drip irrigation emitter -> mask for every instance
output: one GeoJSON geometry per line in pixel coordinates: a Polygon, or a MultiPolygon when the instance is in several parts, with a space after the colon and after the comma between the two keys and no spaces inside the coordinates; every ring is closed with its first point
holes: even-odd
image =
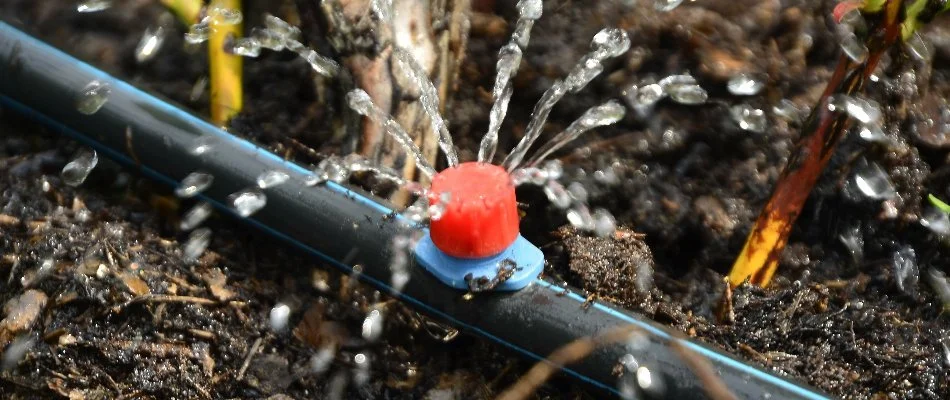
{"type": "Polygon", "coordinates": [[[203,171],[214,176],[214,184],[197,197],[349,274],[360,264],[360,279],[425,314],[505,347],[530,360],[543,360],[546,355],[577,338],[592,336],[623,324],[634,324],[643,334],[635,345],[620,343],[599,348],[580,362],[560,368],[564,373],[610,394],[622,395],[614,370],[622,360],[649,369],[653,383],[636,394],[646,398],[704,398],[703,384],[669,344],[675,341],[709,362],[727,387],[740,398],[825,399],[823,393],[764,371],[707,346],[674,336],[647,319],[602,303],[588,304],[578,292],[537,276],[543,262],[540,251],[519,235],[513,190],[503,168],[468,162],[441,172],[434,178],[431,192],[450,191],[454,200],[417,246],[416,257],[423,268],[411,268],[411,278],[400,292],[389,285],[393,238],[404,234],[406,225],[389,206],[359,190],[331,182],[312,187],[305,183],[311,172],[224,131],[187,112],[76,59],[0,21],[0,107],[20,112],[151,178],[175,187],[190,172],[203,171]],[[265,189],[268,204],[251,217],[241,218],[225,203],[228,195],[253,185],[256,177],[273,170],[285,171],[291,178],[283,184],[265,189]],[[481,276],[494,274],[499,260],[511,258],[521,269],[493,291],[463,297],[466,275],[481,276]],[[77,112],[76,99],[83,88],[94,80],[111,87],[107,102],[93,115],[77,112]],[[204,152],[192,151],[199,142],[204,152]],[[663,390],[654,390],[661,381],[663,390]]]}

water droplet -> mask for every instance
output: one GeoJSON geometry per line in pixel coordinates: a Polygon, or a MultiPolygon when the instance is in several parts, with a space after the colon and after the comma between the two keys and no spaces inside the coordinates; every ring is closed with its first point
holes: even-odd
{"type": "Polygon", "coordinates": [[[846,56],[856,63],[862,63],[868,57],[869,51],[868,49],[853,32],[848,31],[840,34],[839,41],[839,45],[846,56]]]}
{"type": "Polygon", "coordinates": [[[183,231],[188,231],[197,227],[210,216],[213,210],[212,206],[206,202],[202,202],[197,204],[187,212],[185,213],[180,222],[180,229],[183,231]]]}
{"type": "Polygon", "coordinates": [[[238,56],[249,57],[259,57],[261,49],[261,44],[255,37],[247,37],[243,38],[239,38],[230,40],[225,44],[225,51],[238,56]]]}
{"type": "Polygon", "coordinates": [[[21,335],[12,341],[3,352],[2,362],[0,362],[0,370],[5,371],[9,370],[17,366],[21,360],[25,357],[26,353],[33,347],[34,343],[33,339],[28,335],[21,335]]]}
{"type": "Polygon", "coordinates": [[[882,117],[882,113],[879,104],[872,100],[866,99],[862,97],[842,95],[835,95],[830,98],[828,107],[830,111],[842,111],[847,113],[853,118],[863,124],[879,123],[882,117]]]}
{"type": "Polygon", "coordinates": [[[329,368],[335,356],[335,348],[332,346],[324,346],[319,349],[317,353],[310,357],[310,368],[313,373],[319,375],[325,373],[329,368]]]}
{"type": "Polygon", "coordinates": [[[630,354],[626,354],[621,357],[619,361],[622,366],[628,371],[635,371],[639,366],[639,364],[634,356],[630,354]]]}
{"type": "Polygon", "coordinates": [[[213,147],[213,141],[210,137],[204,136],[196,139],[190,152],[194,155],[202,155],[210,151],[213,147]]]}
{"type": "Polygon", "coordinates": [[[323,160],[318,164],[318,168],[321,173],[320,178],[324,181],[332,181],[338,183],[343,183],[349,179],[351,172],[343,161],[337,157],[331,156],[323,160]]]}
{"type": "Polygon", "coordinates": [[[240,10],[214,6],[208,9],[207,14],[215,23],[223,25],[235,25],[240,24],[243,20],[243,16],[240,10]]]}
{"type": "Polygon", "coordinates": [[[519,12],[520,18],[530,20],[536,20],[540,18],[542,14],[543,4],[541,0],[519,0],[516,6],[519,12]]]}
{"type": "Polygon", "coordinates": [[[856,170],[854,176],[854,182],[858,190],[866,197],[877,200],[885,200],[895,198],[897,193],[886,172],[876,163],[872,162],[859,166],[856,170]]]}
{"type": "Polygon", "coordinates": [[[708,97],[707,92],[698,85],[686,85],[682,86],[676,86],[668,93],[671,99],[681,104],[692,105],[696,105],[705,103],[708,97]]]}
{"type": "Polygon", "coordinates": [[[554,206],[560,209],[566,209],[571,205],[572,199],[569,193],[561,184],[554,180],[549,180],[543,187],[543,192],[554,206]]]}
{"type": "Polygon", "coordinates": [[[265,27],[270,31],[275,33],[286,41],[289,40],[298,40],[300,36],[301,31],[296,27],[277,17],[270,14],[265,14],[264,21],[265,27]]]}
{"type": "Polygon", "coordinates": [[[439,199],[428,207],[428,213],[430,220],[437,220],[441,219],[444,214],[451,199],[451,193],[447,192],[444,192],[439,195],[439,199]]]}
{"type": "Polygon", "coordinates": [[[353,383],[357,386],[364,386],[369,382],[370,374],[370,359],[365,353],[359,353],[354,356],[354,360],[353,383]]]}
{"type": "Polygon", "coordinates": [[[392,273],[391,281],[391,285],[396,292],[401,292],[403,288],[410,278],[410,274],[405,271],[400,271],[392,273]]]}
{"type": "Polygon", "coordinates": [[[188,239],[183,246],[182,255],[183,259],[187,261],[195,261],[205,251],[210,243],[212,235],[212,231],[208,228],[200,228],[191,232],[188,239]]]}
{"type": "Polygon", "coordinates": [[[696,79],[692,76],[688,74],[681,74],[677,75],[671,75],[664,78],[659,81],[659,85],[667,92],[670,88],[675,86],[692,85],[698,84],[697,83],[696,79]]]}
{"type": "Polygon", "coordinates": [[[71,161],[65,165],[61,173],[61,177],[66,184],[74,187],[78,186],[84,182],[90,173],[96,166],[98,162],[97,154],[94,150],[88,149],[79,152],[77,156],[71,161]]]}
{"type": "Polygon", "coordinates": [[[362,337],[366,340],[372,342],[376,341],[381,336],[383,328],[383,323],[384,321],[382,313],[378,310],[372,310],[364,319],[362,326],[362,337]]]}
{"type": "Polygon", "coordinates": [[[160,49],[166,37],[166,30],[161,26],[156,27],[148,27],[143,34],[135,50],[135,58],[138,63],[142,63],[151,60],[160,49]]]}
{"type": "Polygon", "coordinates": [[[328,400],[343,400],[347,384],[347,375],[344,371],[340,371],[332,375],[326,387],[326,393],[325,398],[328,400]]]}
{"type": "Polygon", "coordinates": [[[738,125],[743,130],[761,133],[767,128],[767,119],[763,110],[754,108],[752,106],[745,104],[741,104],[730,107],[730,114],[732,118],[738,125]]]}
{"type": "Polygon", "coordinates": [[[206,16],[200,21],[190,26],[189,30],[184,36],[186,43],[194,45],[207,41],[210,37],[211,31],[211,25],[210,27],[211,18],[206,16]]]}
{"type": "Polygon", "coordinates": [[[637,380],[638,385],[642,388],[647,388],[653,385],[653,374],[648,368],[644,367],[638,367],[636,372],[637,380]]]}
{"type": "Polygon", "coordinates": [[[113,6],[113,0],[85,0],[78,2],[76,10],[81,13],[86,13],[97,12],[105,10],[113,6]]]}
{"type": "Polygon", "coordinates": [[[950,310],[950,284],[944,272],[934,267],[930,267],[927,271],[927,279],[937,296],[940,300],[944,311],[950,310]]]}
{"type": "Polygon", "coordinates": [[[595,57],[600,58],[613,57],[617,57],[628,51],[630,47],[630,41],[628,35],[624,30],[617,28],[606,28],[596,33],[592,40],[591,46],[595,51],[595,57]]]}
{"type": "Polygon", "coordinates": [[[772,109],[774,114],[778,117],[789,122],[800,123],[804,118],[805,112],[792,101],[788,99],[782,99],[772,109]]]}
{"type": "Polygon", "coordinates": [[[657,11],[664,12],[668,12],[673,10],[679,6],[685,0],[654,0],[654,6],[657,11]]]}
{"type": "Polygon", "coordinates": [[[249,217],[261,209],[266,205],[266,195],[262,192],[256,189],[246,189],[228,196],[228,201],[238,215],[244,218],[249,217]]]}
{"type": "Polygon", "coordinates": [[[528,168],[523,168],[513,171],[511,175],[513,184],[516,186],[527,183],[540,186],[545,184],[548,179],[546,173],[541,169],[534,167],[526,167],[528,168]]]}
{"type": "Polygon", "coordinates": [[[208,83],[208,79],[205,75],[196,80],[192,88],[189,96],[189,100],[193,102],[197,102],[202,96],[206,90],[208,83]]]}
{"type": "Polygon", "coordinates": [[[323,56],[311,49],[304,49],[299,55],[308,62],[308,63],[315,72],[323,76],[329,77],[333,77],[337,75],[341,66],[331,59],[323,56]]]}
{"type": "Polygon", "coordinates": [[[616,230],[616,221],[612,214],[603,209],[598,209],[594,211],[593,220],[593,231],[596,236],[601,237],[608,237],[614,234],[616,230]]]}
{"type": "Polygon", "coordinates": [[[289,180],[290,176],[286,173],[282,171],[276,170],[270,170],[272,171],[267,171],[258,176],[256,180],[257,186],[261,189],[265,189],[277,186],[284,183],[289,180]]]}
{"type": "Polygon", "coordinates": [[[681,104],[692,105],[702,104],[706,102],[708,98],[707,92],[699,86],[696,80],[690,75],[671,75],[661,80],[659,84],[671,99],[681,104]]]}
{"type": "Polygon", "coordinates": [[[594,219],[587,207],[582,205],[578,205],[574,208],[568,210],[566,216],[570,224],[577,229],[583,231],[589,231],[593,229],[595,224],[594,219]]]}
{"type": "Polygon", "coordinates": [[[941,339],[941,345],[943,349],[943,359],[945,366],[950,367],[950,338],[945,337],[941,339]]]}
{"type": "Polygon", "coordinates": [[[839,240],[851,255],[854,262],[859,264],[863,259],[865,242],[860,225],[854,225],[844,230],[838,237],[839,240]]]}
{"type": "Polygon", "coordinates": [[[836,28],[840,32],[852,32],[865,31],[867,28],[867,24],[865,19],[861,12],[860,8],[855,8],[848,10],[840,16],[840,19],[836,28]]]}
{"type": "Polygon", "coordinates": [[[52,258],[48,258],[43,260],[34,272],[25,274],[20,278],[20,282],[23,287],[34,287],[52,273],[55,269],[56,263],[52,258]]]}
{"type": "Polygon", "coordinates": [[[390,244],[391,250],[390,269],[392,272],[391,285],[396,292],[401,292],[403,288],[408,281],[410,277],[408,269],[409,261],[409,256],[410,250],[414,247],[414,243],[411,237],[399,235],[394,237],[390,244]]]}
{"type": "Polygon", "coordinates": [[[633,109],[643,110],[647,109],[667,95],[659,84],[649,84],[641,86],[633,85],[626,89],[623,93],[624,98],[633,109]]]}
{"type": "Polygon", "coordinates": [[[923,38],[918,31],[915,31],[909,39],[905,43],[905,49],[907,53],[917,60],[922,62],[929,63],[932,58],[932,53],[928,44],[923,38]]]}
{"type": "Polygon", "coordinates": [[[260,47],[276,51],[284,50],[286,40],[277,33],[269,29],[265,29],[257,27],[252,28],[250,38],[255,39],[260,47]]]}
{"type": "Polygon", "coordinates": [[[904,293],[912,295],[916,293],[919,276],[919,272],[917,263],[916,254],[913,248],[909,246],[905,246],[893,253],[893,266],[894,278],[899,290],[904,293]]]}
{"type": "Polygon", "coordinates": [[[287,327],[291,310],[289,306],[283,303],[278,303],[270,310],[269,319],[269,324],[272,331],[279,332],[284,331],[287,327]]]}
{"type": "Polygon", "coordinates": [[[545,173],[548,179],[553,180],[560,179],[563,175],[563,167],[562,163],[558,160],[549,160],[544,163],[541,168],[545,173]]]}
{"type": "Polygon", "coordinates": [[[92,80],[80,92],[76,104],[76,109],[81,113],[87,115],[91,115],[95,113],[105,105],[111,92],[111,88],[108,83],[96,80],[92,80]]]}
{"type": "Polygon", "coordinates": [[[428,213],[428,207],[423,207],[418,204],[413,204],[404,210],[401,215],[405,218],[412,222],[416,223],[420,223],[426,220],[428,213]]]}
{"type": "Polygon", "coordinates": [[[945,236],[950,235],[950,217],[948,214],[937,208],[929,205],[922,213],[919,220],[920,224],[939,236],[945,236]]]}
{"type": "Polygon", "coordinates": [[[618,184],[620,182],[620,178],[617,175],[613,167],[608,167],[602,170],[598,170],[593,173],[593,176],[596,181],[602,184],[610,186],[618,184]]]}
{"type": "Polygon", "coordinates": [[[204,191],[213,183],[214,177],[208,173],[200,172],[192,172],[183,179],[180,184],[175,190],[176,197],[185,198],[190,198],[204,191]]]}
{"type": "Polygon", "coordinates": [[[580,203],[586,203],[588,199],[588,192],[584,185],[579,182],[573,182],[568,185],[567,189],[570,194],[574,200],[580,203]]]}
{"type": "Polygon", "coordinates": [[[765,85],[763,81],[755,78],[753,75],[745,73],[741,73],[734,76],[728,81],[727,86],[728,91],[734,95],[747,96],[756,95],[763,89],[765,85]]]}
{"type": "Polygon", "coordinates": [[[886,135],[884,131],[880,125],[876,123],[872,123],[870,124],[864,124],[860,126],[858,134],[861,139],[868,142],[875,143],[883,143],[888,141],[886,135]]]}

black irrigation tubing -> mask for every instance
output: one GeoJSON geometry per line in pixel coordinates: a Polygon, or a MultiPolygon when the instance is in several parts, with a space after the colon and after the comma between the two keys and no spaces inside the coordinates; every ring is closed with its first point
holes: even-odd
{"type": "Polygon", "coordinates": [[[596,301],[586,308],[584,296],[544,278],[517,292],[480,293],[465,301],[461,292],[444,285],[427,272],[413,265],[410,280],[400,293],[390,287],[390,240],[405,231],[393,210],[360,190],[330,182],[312,188],[303,184],[310,171],[220,129],[195,116],[80,61],[0,21],[0,107],[22,113],[151,178],[175,187],[190,172],[201,171],[214,175],[214,184],[198,197],[225,213],[236,216],[225,200],[229,194],[253,186],[257,176],[266,171],[281,170],[292,176],[288,182],[265,190],[268,205],[243,221],[300,249],[349,274],[357,264],[363,268],[358,278],[425,314],[499,344],[532,361],[543,360],[547,354],[576,339],[591,336],[628,323],[643,331],[644,345],[612,344],[598,349],[581,361],[560,369],[563,373],[611,394],[620,395],[617,378],[612,372],[622,357],[629,354],[663,383],[665,390],[639,393],[645,398],[704,398],[704,385],[669,344],[675,341],[708,361],[728,388],[740,398],[827,399],[820,392],[744,363],[706,345],[671,336],[666,329],[642,317],[596,301]],[[83,88],[94,79],[112,87],[107,103],[92,116],[77,112],[76,101],[83,88]],[[192,150],[198,142],[211,145],[208,151],[196,156],[192,150]]]}

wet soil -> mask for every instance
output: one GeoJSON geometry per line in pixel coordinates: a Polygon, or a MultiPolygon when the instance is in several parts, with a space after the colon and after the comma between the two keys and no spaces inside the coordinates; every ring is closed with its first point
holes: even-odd
{"type": "MultiPolygon", "coordinates": [[[[946,243],[917,222],[928,192],[950,199],[948,156],[950,19],[937,20],[925,31],[934,59],[922,64],[896,50],[867,94],[884,106],[888,143],[867,144],[852,134],[845,139],[797,223],[775,282],[767,290],[743,286],[724,298],[723,278],[789,154],[799,124],[778,119],[771,107],[783,98],[808,109],[823,89],[837,58],[828,2],[738,0],[688,3],[671,13],[656,13],[648,3],[547,1],[518,76],[500,147],[509,150],[524,131],[535,100],[587,50],[590,37],[604,26],[619,26],[629,32],[634,46],[581,93],[566,98],[554,111],[546,132],[555,133],[591,106],[621,95],[625,86],[690,71],[711,95],[705,106],[682,106],[665,99],[646,116],[631,112],[621,124],[592,132],[558,155],[565,165],[566,180],[585,184],[593,206],[610,209],[622,227],[613,237],[596,238],[575,232],[537,189],[519,189],[519,199],[526,204],[523,232],[544,250],[551,264],[546,272],[583,289],[599,301],[614,302],[730,352],[747,361],[845,398],[949,398],[947,340],[950,324],[926,279],[901,275],[896,257],[912,249],[919,274],[933,268],[948,272],[946,243]],[[880,164],[893,183],[898,196],[885,201],[865,198],[850,183],[862,159],[880,164]],[[769,123],[764,133],[744,132],[729,116],[729,106],[743,102],[765,110],[769,123]],[[739,72],[758,74],[769,82],[761,94],[742,98],[726,91],[726,81],[739,72]]],[[[6,398],[311,398],[345,390],[342,398],[489,398],[520,377],[529,366],[483,341],[428,321],[389,299],[224,218],[209,222],[215,234],[208,252],[193,263],[182,258],[177,218],[193,204],[176,200],[169,191],[102,159],[86,183],[75,189],[63,183],[58,172],[80,147],[6,110],[0,114],[0,282],[4,313],[25,316],[0,322],[0,341],[9,349],[29,347],[23,358],[0,373],[0,393],[6,398]],[[368,344],[359,337],[362,321],[371,309],[384,310],[385,326],[381,341],[368,344]],[[292,308],[289,327],[275,332],[269,324],[270,309],[280,301],[292,308]],[[313,373],[312,358],[325,348],[339,348],[327,372],[313,373]],[[365,386],[349,384],[360,372],[354,362],[357,353],[370,356],[370,378],[365,386]]],[[[207,71],[203,51],[183,51],[180,26],[153,61],[137,65],[132,54],[143,29],[162,12],[154,2],[130,0],[99,14],[75,14],[73,3],[8,0],[0,3],[0,18],[20,22],[31,33],[87,61],[204,114],[208,95],[192,96],[193,85],[207,71]]],[[[306,64],[282,53],[246,61],[247,106],[231,130],[307,165],[346,146],[332,121],[338,96],[331,84],[318,91],[306,64]]],[[[496,28],[513,17],[513,1],[474,2],[481,13],[447,116],[463,159],[471,159],[487,122],[495,54],[510,30],[496,28]]],[[[539,396],[596,398],[565,379],[554,379],[539,396]]]]}

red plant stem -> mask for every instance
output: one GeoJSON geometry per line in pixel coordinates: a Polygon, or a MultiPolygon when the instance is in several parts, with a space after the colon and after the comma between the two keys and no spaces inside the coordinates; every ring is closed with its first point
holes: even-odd
{"type": "Polygon", "coordinates": [[[874,71],[881,57],[900,37],[900,22],[898,18],[904,1],[897,0],[889,2],[883,11],[883,16],[868,40],[869,55],[865,63],[856,63],[841,55],[836,69],[821,97],[804,124],[803,133],[777,182],[772,195],[760,215],[729,275],[731,285],[738,285],[747,279],[752,283],[761,286],[766,286],[777,268],[781,254],[787,242],[791,229],[811,191],[847,130],[849,119],[845,113],[829,111],[828,104],[831,96],[837,94],[852,95],[861,91],[866,80],[874,71]]]}

